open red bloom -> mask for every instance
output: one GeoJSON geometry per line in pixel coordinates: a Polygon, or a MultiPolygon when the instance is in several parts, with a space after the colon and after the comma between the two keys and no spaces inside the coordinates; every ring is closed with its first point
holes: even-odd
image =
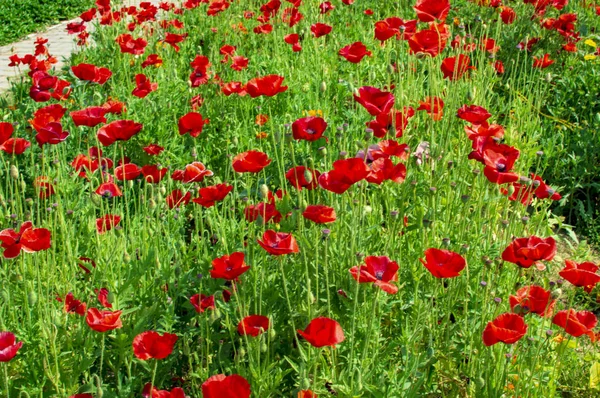
{"type": "Polygon", "coordinates": [[[126,141],[141,131],[143,125],[130,120],[117,120],[105,125],[98,130],[97,135],[98,139],[104,146],[108,146],[119,140],[126,141]]]}
{"type": "Polygon", "coordinates": [[[479,125],[486,123],[488,119],[492,116],[486,109],[480,106],[474,105],[463,105],[457,112],[457,117],[461,119],[474,124],[479,125]]]}
{"type": "Polygon", "coordinates": [[[596,339],[593,329],[597,324],[597,318],[592,312],[586,311],[576,311],[573,309],[559,311],[553,318],[552,323],[563,328],[565,332],[574,337],[579,337],[583,335],[588,335],[593,343],[596,339]]]}
{"type": "Polygon", "coordinates": [[[69,132],[63,130],[61,123],[57,122],[49,123],[43,127],[41,127],[37,130],[38,132],[35,137],[37,143],[41,147],[45,144],[55,145],[64,141],[69,136],[69,132]]]}
{"type": "Polygon", "coordinates": [[[151,66],[159,67],[163,64],[163,60],[156,54],[151,54],[141,63],[142,68],[145,68],[151,66]]]}
{"type": "Polygon", "coordinates": [[[328,34],[332,31],[333,27],[329,25],[321,23],[316,23],[312,25],[310,29],[314,37],[317,38],[324,36],[328,34]]]}
{"type": "Polygon", "coordinates": [[[83,126],[94,127],[98,125],[106,122],[105,116],[107,112],[103,107],[93,106],[77,111],[70,112],[70,115],[73,121],[76,126],[83,126]]]}
{"type": "Polygon", "coordinates": [[[90,308],[87,313],[86,322],[91,329],[98,332],[105,332],[113,330],[122,327],[122,322],[120,318],[122,311],[107,311],[109,310],[100,311],[96,308],[90,308]]]}
{"type": "Polygon", "coordinates": [[[475,67],[471,66],[471,62],[470,57],[463,54],[457,55],[459,56],[445,58],[442,62],[441,66],[441,70],[445,78],[449,79],[451,81],[458,80],[462,78],[469,70],[475,70],[475,67]]]}
{"type": "Polygon", "coordinates": [[[106,308],[112,308],[112,303],[109,302],[108,297],[110,293],[109,292],[107,288],[102,288],[100,289],[94,289],[94,292],[97,294],[97,298],[101,305],[105,307],[106,308]]]}
{"type": "Polygon", "coordinates": [[[16,342],[15,335],[11,332],[3,331],[5,332],[0,332],[0,362],[8,362],[14,358],[19,350],[23,344],[22,342],[16,342]]]}
{"type": "Polygon", "coordinates": [[[232,59],[231,69],[238,71],[244,70],[248,67],[249,59],[245,57],[241,56],[233,56],[232,59]]]}
{"type": "Polygon", "coordinates": [[[533,67],[543,69],[548,67],[554,63],[555,63],[555,61],[550,59],[548,54],[547,53],[541,58],[539,58],[534,56],[533,58],[534,60],[533,67]]]}
{"type": "Polygon", "coordinates": [[[302,48],[300,44],[299,43],[299,35],[295,33],[291,34],[289,34],[284,37],[284,41],[288,44],[292,45],[292,48],[293,52],[298,52],[302,50],[302,48]]]}
{"type": "MultiPolygon", "coordinates": [[[[182,388],[178,387],[173,388],[171,391],[164,390],[160,390],[155,387],[150,383],[146,383],[143,388],[142,395],[143,398],[186,398],[185,392],[182,388]]],[[[91,393],[89,398],[92,398],[91,393]]]]}
{"type": "Polygon", "coordinates": [[[551,292],[539,286],[531,285],[533,286],[526,286],[519,289],[514,296],[512,294],[509,298],[509,303],[512,311],[517,314],[522,315],[529,313],[534,313],[544,317],[547,317],[551,315],[553,311],[555,303],[551,296],[551,292]]]}
{"type": "Polygon", "coordinates": [[[119,224],[121,220],[121,216],[109,214],[97,219],[96,220],[96,227],[98,234],[102,234],[110,230],[119,224]]]}
{"type": "Polygon", "coordinates": [[[191,200],[195,203],[199,204],[204,207],[208,208],[214,206],[216,202],[221,201],[233,190],[233,186],[228,184],[218,184],[214,186],[200,188],[198,193],[199,197],[191,200]]]}
{"type": "Polygon", "coordinates": [[[267,75],[269,76],[255,78],[250,80],[246,85],[246,90],[249,95],[253,98],[260,96],[268,96],[270,97],[282,92],[285,92],[288,88],[288,86],[282,86],[283,81],[284,77],[276,75],[267,75]]]}
{"type": "Polygon", "coordinates": [[[147,96],[151,92],[155,91],[158,87],[158,83],[151,83],[147,76],[143,74],[138,74],[135,77],[136,85],[131,94],[139,98],[143,98],[147,96]]]}
{"type": "Polygon", "coordinates": [[[82,303],[80,300],[76,300],[72,292],[69,292],[66,296],[64,300],[64,308],[65,312],[70,313],[75,313],[81,316],[84,316],[86,312],[86,303],[82,303]]]}
{"type": "Polygon", "coordinates": [[[513,240],[503,252],[502,255],[502,259],[524,268],[530,268],[533,264],[544,260],[549,261],[553,259],[556,253],[556,241],[551,237],[544,239],[534,236],[526,238],[520,238],[513,240]]]}
{"type": "Polygon", "coordinates": [[[385,181],[392,181],[398,183],[404,182],[407,173],[406,166],[401,163],[394,165],[392,161],[387,157],[380,157],[372,162],[370,165],[370,172],[365,179],[370,183],[373,183],[379,185],[385,181]]]}
{"type": "MultiPolygon", "coordinates": [[[[298,392],[297,398],[316,398],[319,396],[311,390],[302,390],[298,392]]],[[[345,0],[347,1],[349,0],[345,0]]]]}
{"type": "Polygon", "coordinates": [[[129,53],[135,55],[139,55],[143,54],[147,45],[148,44],[146,40],[142,38],[134,39],[131,34],[120,34],[116,39],[116,41],[120,47],[121,53],[129,53]]]}
{"type": "Polygon", "coordinates": [[[81,80],[93,82],[101,85],[105,83],[112,76],[112,72],[107,68],[102,67],[98,67],[92,64],[83,63],[78,65],[72,66],[71,69],[74,75],[81,80]]]}
{"type": "Polygon", "coordinates": [[[298,245],[292,234],[280,232],[276,232],[272,230],[266,230],[263,235],[262,240],[257,240],[260,246],[270,254],[275,255],[282,255],[294,253],[298,253],[299,249],[298,245]]]}
{"type": "Polygon", "coordinates": [[[96,189],[95,193],[105,198],[119,197],[123,195],[122,192],[118,186],[112,182],[106,182],[102,184],[96,189]]]}
{"type": "Polygon", "coordinates": [[[205,177],[213,176],[214,173],[206,168],[204,164],[200,162],[193,162],[193,163],[186,165],[184,170],[176,170],[172,173],[171,178],[176,181],[181,181],[184,183],[202,182],[205,177]]]}
{"type": "Polygon", "coordinates": [[[486,346],[490,346],[500,342],[507,344],[514,344],[524,336],[528,327],[525,323],[523,317],[512,313],[505,313],[500,315],[494,320],[488,323],[483,332],[483,341],[486,346]]]}
{"type": "Polygon", "coordinates": [[[3,253],[4,258],[12,258],[17,257],[22,250],[27,253],[31,253],[49,249],[51,245],[51,235],[50,231],[44,228],[33,228],[32,221],[26,221],[21,226],[19,232],[17,232],[12,229],[7,229],[0,231],[0,237],[1,247],[5,249],[3,253]]]}
{"type": "Polygon", "coordinates": [[[177,44],[182,42],[188,37],[187,33],[185,34],[176,34],[168,32],[166,32],[164,43],[166,43],[170,45],[174,48],[176,52],[179,52],[180,48],[177,44]]]}
{"type": "Polygon", "coordinates": [[[180,189],[175,189],[166,197],[166,201],[167,205],[170,209],[176,208],[187,205],[191,199],[191,195],[190,191],[184,194],[180,189]]]}
{"type": "Polygon", "coordinates": [[[450,4],[449,0],[418,0],[415,6],[413,7],[417,14],[418,19],[423,22],[432,22],[436,20],[445,20],[449,12],[450,8],[450,4]]]}
{"type": "Polygon", "coordinates": [[[297,140],[315,141],[319,139],[323,134],[326,128],[327,128],[327,124],[323,118],[320,117],[310,116],[309,117],[301,118],[293,122],[292,126],[293,138],[297,140]]]}
{"type": "Polygon", "coordinates": [[[318,224],[322,224],[331,223],[336,220],[336,213],[334,208],[323,205],[308,205],[302,214],[303,217],[318,224]]]}
{"type": "Polygon", "coordinates": [[[447,33],[434,28],[423,30],[417,32],[410,37],[408,41],[411,54],[427,54],[433,57],[437,56],[445,48],[447,40],[447,33]]]}
{"type": "Polygon", "coordinates": [[[333,165],[333,170],[322,174],[321,175],[318,180],[320,186],[324,189],[338,194],[342,194],[357,182],[367,177],[370,173],[370,169],[361,158],[351,158],[337,160],[333,165]]]}
{"type": "Polygon", "coordinates": [[[599,267],[591,262],[587,262],[577,263],[571,260],[565,260],[565,268],[559,272],[560,276],[575,286],[584,287],[587,292],[590,292],[596,284],[600,282],[600,275],[597,274],[599,267]]]}
{"type": "Polygon", "coordinates": [[[10,155],[19,155],[23,154],[25,150],[31,146],[31,143],[27,140],[23,138],[9,138],[0,145],[0,150],[10,155]]]}
{"type": "Polygon", "coordinates": [[[399,268],[398,264],[386,256],[367,256],[365,259],[365,265],[354,266],[349,271],[354,279],[359,283],[372,283],[384,291],[390,294],[396,294],[398,291],[398,287],[390,283],[398,280],[397,272],[399,268]]]}
{"type": "Polygon", "coordinates": [[[188,133],[194,138],[198,137],[202,132],[204,125],[209,123],[209,119],[203,119],[202,114],[195,112],[190,112],[180,118],[178,124],[179,134],[182,135],[188,133]]]}
{"type": "Polygon", "coordinates": [[[251,315],[246,317],[238,324],[237,328],[239,335],[249,335],[255,337],[265,332],[269,327],[269,318],[265,316],[259,315],[251,315]]]}
{"type": "Polygon", "coordinates": [[[434,277],[439,278],[451,278],[459,276],[461,271],[466,267],[466,260],[459,254],[451,251],[440,249],[430,248],[425,251],[425,260],[419,259],[423,265],[427,268],[434,277]]]}
{"type": "Polygon", "coordinates": [[[501,11],[500,16],[504,24],[510,25],[511,24],[515,21],[516,17],[516,13],[513,8],[505,6],[503,6],[502,8],[501,6],[501,11]]]}
{"type": "Polygon", "coordinates": [[[321,174],[319,171],[308,168],[304,166],[297,166],[287,171],[285,176],[289,183],[297,189],[300,190],[303,188],[310,190],[315,189],[318,185],[318,179],[321,174]]]}
{"type": "Polygon", "coordinates": [[[415,115],[415,110],[411,107],[404,107],[402,111],[396,110],[392,110],[387,113],[381,113],[377,115],[375,120],[366,123],[367,127],[373,130],[373,135],[378,138],[384,138],[389,133],[393,135],[397,138],[402,137],[410,119],[415,115]]]}
{"type": "Polygon", "coordinates": [[[246,152],[241,153],[235,156],[232,161],[232,165],[234,170],[239,173],[258,173],[271,163],[272,160],[268,158],[267,154],[259,151],[251,150],[246,152]]]}
{"type": "Polygon", "coordinates": [[[541,177],[536,175],[532,173],[531,178],[535,181],[539,182],[539,186],[535,189],[534,193],[537,198],[542,199],[550,198],[552,200],[559,200],[563,197],[561,195],[545,183],[541,177]]]}
{"type": "Polygon", "coordinates": [[[244,377],[235,374],[227,376],[223,374],[220,374],[209,377],[202,385],[202,394],[203,398],[249,398],[251,394],[251,390],[250,385],[244,377]]]}
{"type": "Polygon", "coordinates": [[[372,56],[372,54],[362,42],[358,41],[346,46],[339,50],[338,54],[343,57],[348,61],[352,63],[360,63],[365,56],[372,56]]]}
{"type": "Polygon", "coordinates": [[[146,182],[151,183],[159,183],[164,177],[168,171],[167,167],[160,169],[155,165],[146,165],[142,167],[142,173],[146,182]]]}
{"type": "Polygon", "coordinates": [[[214,295],[208,296],[201,294],[195,294],[190,298],[190,302],[195,309],[197,313],[203,313],[206,309],[215,309],[215,300],[214,295]]]}
{"type": "Polygon", "coordinates": [[[115,168],[114,174],[117,179],[121,181],[125,180],[127,181],[136,179],[142,172],[142,168],[132,163],[127,163],[122,165],[115,168]]]}
{"type": "Polygon", "coordinates": [[[483,162],[485,165],[484,174],[489,181],[498,184],[502,184],[515,182],[519,180],[519,176],[512,171],[514,164],[521,154],[516,148],[503,144],[487,147],[483,152],[483,162]]]}
{"type": "Polygon", "coordinates": [[[216,279],[235,280],[241,275],[251,268],[244,261],[245,254],[242,252],[235,252],[230,255],[225,255],[215,259],[211,263],[213,267],[210,271],[211,277],[216,279]]]}
{"type": "Polygon", "coordinates": [[[326,346],[334,346],[344,341],[345,337],[342,329],[339,323],[332,319],[325,317],[317,317],[311,321],[304,331],[300,330],[296,331],[313,346],[318,348],[326,346]]]}
{"type": "Polygon", "coordinates": [[[389,92],[382,91],[374,87],[366,86],[359,88],[358,95],[354,94],[354,99],[364,107],[371,115],[376,116],[382,113],[386,114],[390,111],[394,104],[394,96],[389,92]]]}
{"type": "Polygon", "coordinates": [[[152,156],[159,155],[163,150],[164,152],[164,147],[162,147],[156,144],[151,144],[147,146],[143,148],[142,148],[147,154],[152,156]]]}
{"type": "Polygon", "coordinates": [[[158,333],[154,331],[147,331],[137,335],[134,339],[132,345],[134,354],[137,358],[142,360],[155,359],[163,359],[167,357],[172,353],[174,346],[178,339],[177,335],[168,333],[164,333],[162,336],[158,333]]]}
{"type": "Polygon", "coordinates": [[[434,96],[432,97],[426,97],[423,101],[419,101],[419,106],[416,111],[425,111],[434,121],[438,121],[442,119],[443,115],[443,111],[445,104],[441,97],[434,96]]]}

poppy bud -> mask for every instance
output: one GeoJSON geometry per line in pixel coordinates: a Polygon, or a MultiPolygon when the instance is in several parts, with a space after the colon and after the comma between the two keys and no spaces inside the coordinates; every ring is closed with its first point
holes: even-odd
{"type": "Polygon", "coordinates": [[[474,169],[473,168],[472,173],[476,176],[480,174],[480,170],[478,169],[474,169]]]}
{"type": "Polygon", "coordinates": [[[154,199],[150,199],[148,202],[148,207],[151,209],[155,208],[157,204],[155,200],[154,199]]]}
{"type": "Polygon", "coordinates": [[[327,88],[326,82],[324,81],[322,81],[320,86],[320,90],[321,92],[325,92],[327,88]]]}
{"type": "Polygon", "coordinates": [[[197,154],[196,148],[194,146],[191,150],[191,154],[192,158],[197,158],[198,155],[197,154]]]}
{"type": "Polygon", "coordinates": [[[464,204],[465,203],[470,199],[470,195],[463,195],[461,196],[461,200],[464,204]]]}
{"type": "Polygon", "coordinates": [[[476,87],[471,87],[469,91],[467,93],[467,98],[469,102],[474,102],[476,98],[476,87]]]}
{"type": "Polygon", "coordinates": [[[310,388],[310,380],[308,378],[304,378],[302,381],[300,389],[306,390],[310,388]]]}
{"type": "Polygon", "coordinates": [[[16,166],[11,164],[9,174],[11,178],[15,179],[15,180],[19,178],[19,172],[16,166]]]}
{"type": "MultiPolygon", "coordinates": [[[[520,179],[521,184],[528,185],[530,185],[532,181],[530,178],[523,176],[521,176],[520,179]]],[[[514,193],[514,190],[513,191],[514,193]]]]}
{"type": "Polygon", "coordinates": [[[527,224],[529,222],[530,218],[526,216],[523,216],[521,219],[521,220],[523,224],[527,224]]]}
{"type": "Polygon", "coordinates": [[[126,251],[123,256],[123,260],[125,263],[129,263],[131,261],[131,257],[126,251]]]}
{"type": "Polygon", "coordinates": [[[111,291],[110,290],[106,298],[108,302],[109,303],[113,303],[115,299],[114,295],[115,294],[111,291]]]}
{"type": "Polygon", "coordinates": [[[485,379],[482,377],[480,377],[475,380],[475,384],[478,390],[482,390],[484,388],[485,384],[485,379]]]}
{"type": "Polygon", "coordinates": [[[99,206],[101,205],[101,201],[102,197],[94,192],[92,192],[90,196],[91,201],[95,206],[99,206]]]}
{"type": "Polygon", "coordinates": [[[508,192],[508,196],[512,196],[514,194],[515,190],[515,189],[514,185],[510,185],[507,190],[508,192]]]}
{"type": "Polygon", "coordinates": [[[422,223],[425,228],[427,228],[431,226],[432,225],[432,221],[428,219],[423,219],[422,223]]]}
{"type": "Polygon", "coordinates": [[[538,187],[540,186],[541,182],[538,180],[534,180],[532,183],[533,186],[537,188],[538,187]]]}
{"type": "Polygon", "coordinates": [[[442,240],[442,244],[445,246],[449,246],[451,242],[450,238],[443,238],[442,240]]]}
{"type": "Polygon", "coordinates": [[[166,188],[165,186],[161,186],[159,189],[160,194],[162,195],[166,195],[166,188]]]}
{"type": "Polygon", "coordinates": [[[246,351],[244,347],[241,347],[238,351],[238,356],[242,358],[246,356],[246,351]]]}
{"type": "Polygon", "coordinates": [[[394,72],[394,66],[392,64],[388,64],[387,66],[388,74],[394,74],[395,70],[394,72]]]}
{"type": "Polygon", "coordinates": [[[265,184],[261,184],[259,188],[259,191],[261,199],[265,199],[267,198],[269,193],[269,189],[267,185],[265,184]]]}
{"type": "Polygon", "coordinates": [[[325,147],[322,147],[318,148],[318,151],[321,156],[324,157],[327,155],[327,148],[325,147]]]}
{"type": "Polygon", "coordinates": [[[509,223],[509,220],[501,220],[502,227],[504,228],[508,227],[509,223]]]}
{"type": "Polygon", "coordinates": [[[551,292],[551,296],[553,300],[557,300],[562,294],[562,290],[559,288],[557,289],[556,289],[551,292]]]}
{"type": "Polygon", "coordinates": [[[367,205],[365,206],[364,207],[363,211],[365,215],[368,214],[372,213],[372,209],[373,210],[371,206],[367,205]]]}
{"type": "Polygon", "coordinates": [[[276,333],[275,328],[269,328],[268,333],[269,333],[269,337],[271,340],[275,339],[276,335],[276,333]]]}
{"type": "Polygon", "coordinates": [[[128,188],[131,189],[132,189],[134,185],[134,181],[132,180],[128,180],[127,183],[128,188]]]}
{"type": "MultiPolygon", "coordinates": [[[[542,151],[538,151],[537,150],[536,155],[540,157],[543,156],[544,152],[542,151]]],[[[599,112],[598,114],[597,112],[596,116],[600,116],[599,112]]],[[[600,123],[600,118],[597,117],[597,118],[600,123]]]]}
{"type": "Polygon", "coordinates": [[[32,290],[31,289],[28,293],[27,298],[29,306],[32,307],[36,305],[37,301],[38,298],[36,293],[32,290]]]}
{"type": "Polygon", "coordinates": [[[553,79],[551,73],[547,73],[545,77],[545,80],[547,83],[551,83],[553,79]]]}
{"type": "Polygon", "coordinates": [[[268,347],[266,343],[263,340],[260,345],[260,350],[262,353],[266,353],[268,351],[268,347]]]}
{"type": "Polygon", "coordinates": [[[239,144],[239,140],[237,136],[234,136],[232,139],[232,144],[237,147],[239,144]]]}
{"type": "Polygon", "coordinates": [[[25,199],[26,204],[30,207],[31,207],[35,204],[34,203],[32,198],[29,198],[25,199]]]}

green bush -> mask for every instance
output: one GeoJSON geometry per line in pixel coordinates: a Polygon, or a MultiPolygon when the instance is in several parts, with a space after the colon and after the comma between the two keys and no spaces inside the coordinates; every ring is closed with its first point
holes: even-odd
{"type": "Polygon", "coordinates": [[[49,25],[75,17],[83,11],[89,8],[94,4],[93,0],[63,0],[59,1],[51,0],[16,0],[12,1],[4,1],[0,2],[0,33],[0,45],[5,45],[15,41],[29,34],[40,30],[49,25]]]}

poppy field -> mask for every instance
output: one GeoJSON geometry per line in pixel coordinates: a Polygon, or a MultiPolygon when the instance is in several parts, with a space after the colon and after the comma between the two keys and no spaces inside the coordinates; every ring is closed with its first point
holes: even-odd
{"type": "MultiPolygon", "coordinates": [[[[61,71],[53,68],[52,43],[40,37],[30,54],[14,54],[9,65],[24,72],[0,107],[0,373],[0,396],[93,398],[128,397],[172,398],[325,397],[600,397],[598,266],[586,250],[561,251],[566,229],[552,207],[570,200],[545,174],[552,169],[559,118],[541,111],[558,78],[583,68],[597,68],[600,5],[592,1],[544,0],[189,0],[124,6],[100,0],[67,28],[80,48],[61,71]]],[[[594,119],[581,108],[581,119],[594,119]]]]}

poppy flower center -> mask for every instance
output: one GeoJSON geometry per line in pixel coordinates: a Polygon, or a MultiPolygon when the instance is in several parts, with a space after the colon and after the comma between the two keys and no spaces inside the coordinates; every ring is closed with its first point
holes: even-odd
{"type": "Polygon", "coordinates": [[[308,134],[315,134],[315,130],[314,130],[311,128],[307,128],[306,131],[308,134]]]}
{"type": "Polygon", "coordinates": [[[379,280],[381,280],[383,276],[384,272],[382,271],[379,271],[375,272],[375,277],[379,280]]]}
{"type": "Polygon", "coordinates": [[[504,172],[506,169],[506,165],[502,163],[498,163],[496,167],[497,171],[502,172],[504,172]]]}

